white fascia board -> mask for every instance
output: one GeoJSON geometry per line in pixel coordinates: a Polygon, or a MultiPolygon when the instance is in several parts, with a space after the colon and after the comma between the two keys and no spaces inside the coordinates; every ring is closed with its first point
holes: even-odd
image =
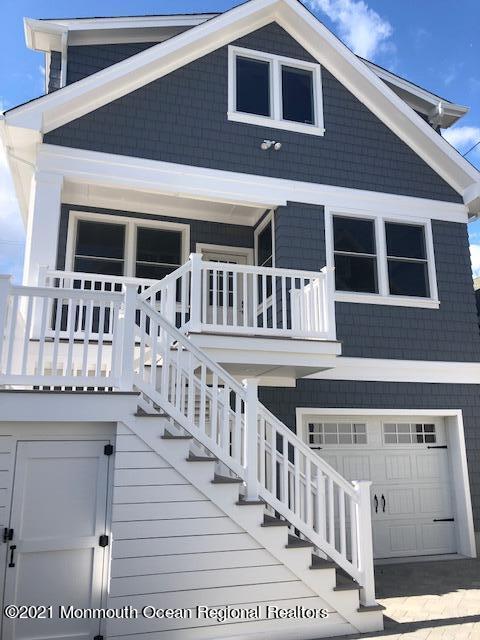
{"type": "Polygon", "coordinates": [[[270,209],[286,205],[288,201],[327,206],[361,212],[386,212],[390,215],[411,216],[413,211],[416,218],[433,219],[463,223],[468,223],[467,208],[461,204],[340,187],[198,167],[69,148],[45,144],[39,144],[36,165],[39,170],[57,173],[63,176],[65,182],[99,185],[206,200],[270,209]]]}
{"type": "Polygon", "coordinates": [[[379,78],[395,86],[405,92],[414,96],[430,106],[430,109],[441,103],[446,113],[458,119],[464,115],[469,111],[469,107],[453,103],[438,96],[388,71],[365,59],[361,59],[363,63],[367,65],[379,78]]]}
{"type": "Polygon", "coordinates": [[[104,105],[160,77],[273,21],[278,23],[349,90],[422,158],[460,194],[473,184],[480,181],[480,173],[418,115],[366,65],[296,0],[250,0],[250,1],[151,48],[51,94],[7,113],[7,124],[41,130],[45,133],[104,105]]]}
{"type": "Polygon", "coordinates": [[[357,358],[340,356],[336,360],[334,369],[306,376],[311,379],[363,381],[427,383],[462,384],[480,384],[480,362],[456,362],[434,361],[423,361],[387,359],[357,358]]]}

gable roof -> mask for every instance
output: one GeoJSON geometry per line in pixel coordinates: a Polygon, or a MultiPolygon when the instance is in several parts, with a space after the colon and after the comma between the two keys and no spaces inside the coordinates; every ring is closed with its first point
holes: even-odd
{"type": "Polygon", "coordinates": [[[6,125],[45,133],[96,109],[161,77],[273,21],[277,22],[346,87],[457,191],[464,196],[466,204],[472,203],[475,213],[480,212],[480,173],[453,148],[380,79],[375,72],[354,54],[297,0],[251,0],[129,58],[53,93],[11,110],[5,114],[6,125]]]}

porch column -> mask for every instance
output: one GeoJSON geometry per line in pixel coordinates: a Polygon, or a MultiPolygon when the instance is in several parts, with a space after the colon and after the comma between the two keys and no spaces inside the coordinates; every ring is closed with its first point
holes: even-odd
{"type": "Polygon", "coordinates": [[[26,235],[23,281],[24,285],[36,285],[38,281],[38,273],[40,265],[55,268],[56,263],[63,180],[62,174],[42,171],[37,171],[32,179],[26,235]]]}

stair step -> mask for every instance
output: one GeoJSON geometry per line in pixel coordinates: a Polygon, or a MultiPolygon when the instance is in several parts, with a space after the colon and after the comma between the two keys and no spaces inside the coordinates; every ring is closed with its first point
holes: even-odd
{"type": "Polygon", "coordinates": [[[360,605],[360,606],[357,610],[357,612],[362,613],[367,612],[378,611],[382,611],[386,609],[386,607],[378,603],[374,605],[365,606],[367,605],[360,605]]]}
{"type": "Polygon", "coordinates": [[[166,430],[165,430],[164,434],[160,437],[163,439],[172,440],[189,440],[193,439],[193,436],[189,435],[175,435],[166,430]]]}
{"type": "Polygon", "coordinates": [[[235,504],[238,506],[262,505],[266,504],[264,500],[258,499],[260,500],[249,500],[239,499],[235,504]]]}
{"type": "Polygon", "coordinates": [[[239,484],[244,482],[241,478],[237,478],[215,474],[212,483],[217,484],[239,484]]]}
{"type": "Polygon", "coordinates": [[[339,576],[337,572],[337,583],[335,587],[334,586],[334,591],[339,591],[360,590],[361,586],[353,579],[348,579],[342,576],[339,576]]]}
{"type": "Polygon", "coordinates": [[[301,539],[296,537],[296,536],[289,534],[288,539],[288,543],[285,548],[297,548],[314,547],[314,544],[306,540],[301,539]]]}
{"type": "Polygon", "coordinates": [[[334,568],[337,566],[335,562],[320,557],[312,553],[312,560],[311,564],[309,568],[312,570],[329,569],[334,568]]]}
{"type": "Polygon", "coordinates": [[[264,522],[260,525],[263,527],[272,527],[289,526],[289,524],[286,520],[282,520],[278,518],[276,518],[265,513],[264,518],[264,522]]]}
{"type": "Polygon", "coordinates": [[[197,455],[190,452],[188,457],[185,459],[189,462],[217,462],[218,458],[210,456],[197,455]]]}
{"type": "Polygon", "coordinates": [[[148,413],[143,411],[141,412],[137,411],[134,415],[135,417],[148,418],[168,418],[168,414],[164,413],[148,413]]]}

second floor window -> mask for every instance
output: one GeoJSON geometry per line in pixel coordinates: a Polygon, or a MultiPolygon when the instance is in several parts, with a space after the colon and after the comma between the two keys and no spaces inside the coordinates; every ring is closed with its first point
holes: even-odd
{"type": "Polygon", "coordinates": [[[339,295],[338,300],[353,301],[364,301],[380,304],[384,303],[410,305],[417,301],[420,306],[438,306],[432,241],[430,223],[412,223],[386,219],[378,216],[366,218],[355,215],[340,215],[332,215],[331,262],[335,267],[335,287],[339,295]]]}
{"type": "Polygon", "coordinates": [[[320,65],[312,63],[236,47],[229,47],[229,92],[228,119],[237,121],[319,135],[324,135],[320,65]]]}

